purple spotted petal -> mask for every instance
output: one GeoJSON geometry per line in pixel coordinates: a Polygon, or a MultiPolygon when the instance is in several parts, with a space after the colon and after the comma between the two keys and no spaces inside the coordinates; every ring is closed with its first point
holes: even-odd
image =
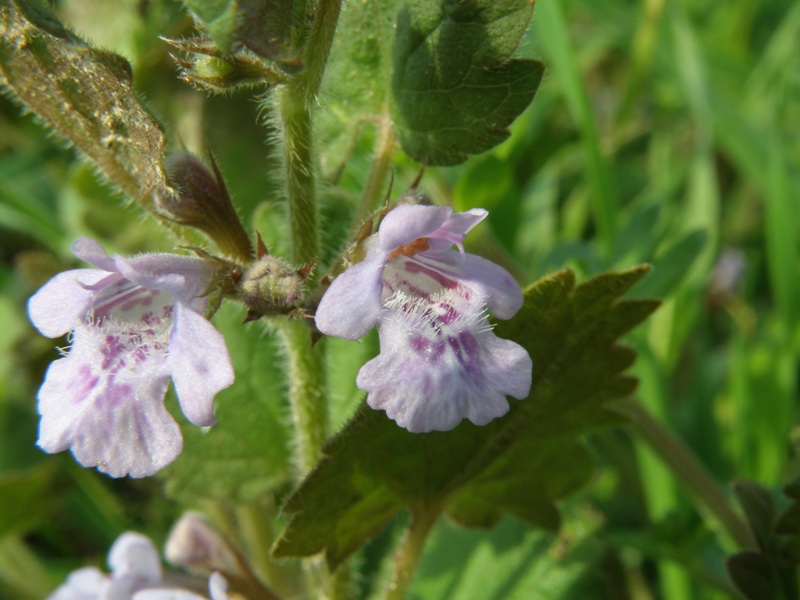
{"type": "Polygon", "coordinates": [[[506,395],[523,398],[527,395],[531,382],[531,361],[524,349],[515,343],[497,338],[491,331],[462,330],[453,336],[434,339],[427,338],[400,318],[382,321],[380,333],[381,354],[363,366],[357,377],[358,387],[368,392],[367,402],[373,408],[383,410],[401,426],[412,432],[447,431],[457,426],[465,418],[477,425],[483,425],[507,412],[509,407],[506,395]]]}
{"type": "Polygon", "coordinates": [[[108,272],[92,269],[78,269],[64,272],[54,277],[39,290],[28,302],[28,312],[30,320],[43,335],[53,338],[62,336],[83,321],[95,292],[90,288],[109,276],[108,272]]]}
{"type": "Polygon", "coordinates": [[[319,330],[326,334],[353,340],[363,337],[375,324],[379,320],[381,309],[381,298],[383,263],[381,256],[369,258],[355,265],[337,277],[325,293],[316,311],[315,322],[319,330]]]}
{"type": "Polygon", "coordinates": [[[401,426],[413,432],[444,431],[454,428],[465,418],[480,426],[506,413],[509,408],[506,395],[522,398],[526,397],[531,384],[531,361],[526,351],[516,343],[497,338],[491,331],[481,299],[466,286],[460,285],[437,294],[415,297],[400,291],[384,303],[385,309],[380,326],[381,354],[361,368],[357,378],[357,385],[368,393],[367,402],[373,408],[383,410],[401,426]]]}
{"type": "Polygon", "coordinates": [[[234,379],[234,373],[223,337],[208,321],[181,303],[175,305],[173,330],[170,338],[167,362],[183,412],[192,423],[202,426],[209,426],[217,423],[213,413],[213,399],[218,392],[230,386],[234,379]]]}
{"type": "Polygon", "coordinates": [[[518,312],[523,303],[523,294],[518,284],[510,273],[498,265],[479,256],[471,254],[464,254],[463,281],[481,294],[488,308],[495,317],[502,319],[509,319],[518,312]]]}
{"type": "Polygon", "coordinates": [[[378,234],[379,244],[381,251],[388,253],[417,239],[431,235],[441,227],[452,213],[452,208],[440,206],[401,205],[389,212],[381,223],[378,234]]]}
{"type": "MultiPolygon", "coordinates": [[[[73,245],[73,253],[104,270],[83,269],[67,272],[52,279],[28,302],[31,321],[46,335],[56,337],[73,330],[73,342],[69,355],[52,364],[39,393],[40,429],[39,445],[48,453],[70,449],[81,464],[96,467],[112,476],[149,476],[173,461],[183,448],[180,429],[164,407],[164,398],[171,375],[184,412],[189,420],[203,426],[214,424],[213,396],[233,382],[233,372],[223,338],[201,315],[208,301],[205,295],[213,274],[213,267],[200,258],[155,254],[126,259],[118,256],[111,259],[95,241],[83,237],[73,245]]],[[[115,580],[121,594],[126,582],[115,580]]]]}
{"type": "Polygon", "coordinates": [[[85,466],[94,467],[115,477],[125,476],[140,477],[151,475],[174,460],[182,449],[182,440],[179,427],[164,408],[163,400],[168,382],[164,351],[155,349],[146,355],[138,343],[99,327],[86,327],[76,330],[69,355],[52,363],[38,395],[41,418],[38,445],[50,453],[71,449],[77,460],[85,466]]]}

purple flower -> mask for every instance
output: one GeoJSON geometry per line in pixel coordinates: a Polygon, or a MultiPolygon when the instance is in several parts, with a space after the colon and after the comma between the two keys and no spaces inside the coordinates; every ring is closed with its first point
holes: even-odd
{"type": "MultiPolygon", "coordinates": [[[[95,567],[85,567],[70,574],[65,582],[50,595],[46,600],[205,600],[203,596],[184,590],[171,587],[163,581],[161,562],[157,549],[147,537],[134,532],[126,532],[116,539],[109,552],[108,562],[111,572],[108,576],[95,567]]],[[[211,600],[228,600],[227,589],[227,581],[218,573],[213,573],[209,579],[209,591],[211,600]]]]}
{"type": "Polygon", "coordinates": [[[488,320],[487,309],[497,318],[509,319],[522,307],[523,295],[510,273],[492,262],[463,251],[464,235],[489,214],[481,208],[454,214],[449,207],[402,205],[392,210],[384,219],[365,259],[338,276],[324,295],[317,310],[316,325],[325,334],[356,340],[378,323],[381,353],[363,366],[357,377],[357,386],[368,392],[367,403],[373,408],[383,410],[401,426],[413,432],[444,431],[454,428],[464,417],[480,426],[508,412],[507,394],[521,400],[530,393],[532,363],[526,351],[516,343],[496,337],[488,320]]]}
{"type": "Polygon", "coordinates": [[[213,275],[212,267],[203,259],[165,254],[142,255],[129,259],[108,256],[96,241],[83,237],[72,245],[73,254],[98,268],[70,270],[54,277],[29,300],[29,318],[44,336],[58,337],[72,331],[70,353],[51,364],[38,395],[41,418],[38,445],[49,453],[70,449],[82,466],[94,466],[112,476],[148,477],[178,457],[183,445],[180,428],[164,407],[164,397],[171,376],[184,414],[194,425],[207,426],[214,425],[213,400],[215,394],[233,383],[233,371],[222,335],[202,316],[207,300],[204,296],[213,275]]]}

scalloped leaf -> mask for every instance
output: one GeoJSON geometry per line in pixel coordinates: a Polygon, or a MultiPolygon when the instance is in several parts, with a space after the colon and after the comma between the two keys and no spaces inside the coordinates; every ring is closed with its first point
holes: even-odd
{"type": "Polygon", "coordinates": [[[509,136],[508,127],[531,102],[540,83],[544,69],[543,64],[533,59],[511,58],[527,28],[533,12],[533,0],[468,0],[460,2],[430,2],[422,0],[409,0],[398,15],[394,51],[394,67],[392,81],[393,104],[392,109],[396,132],[404,150],[417,161],[429,165],[453,165],[463,162],[470,155],[487,151],[509,136]]]}
{"type": "Polygon", "coordinates": [[[648,316],[658,304],[651,300],[621,300],[621,296],[647,272],[646,266],[627,271],[602,275],[576,286],[571,272],[566,271],[544,278],[526,290],[524,306],[513,320],[497,324],[497,335],[513,340],[527,348],[535,364],[530,398],[513,404],[507,415],[481,428],[465,421],[452,431],[413,434],[399,427],[381,411],[374,411],[363,404],[350,422],[325,448],[326,455],[283,507],[292,519],[273,550],[277,556],[303,556],[325,551],[330,566],[336,565],[384,526],[399,511],[407,507],[420,511],[443,505],[452,517],[466,525],[492,525],[506,512],[538,525],[556,529],[559,519],[553,501],[574,491],[589,475],[593,465],[578,441],[586,431],[615,419],[604,408],[608,402],[632,393],[636,381],[623,373],[634,360],[634,351],[617,343],[617,339],[648,316]]]}

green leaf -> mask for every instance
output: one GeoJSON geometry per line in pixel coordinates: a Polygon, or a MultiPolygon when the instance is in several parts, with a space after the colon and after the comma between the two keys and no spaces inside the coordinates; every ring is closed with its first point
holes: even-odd
{"type": "Polygon", "coordinates": [[[388,119],[388,101],[396,8],[396,0],[351,0],[343,4],[326,74],[321,88],[320,101],[321,109],[316,114],[315,128],[318,134],[322,172],[327,179],[337,180],[355,147],[366,133],[366,126],[388,119]]]}
{"type": "Polygon", "coordinates": [[[297,31],[305,24],[305,0],[184,0],[184,4],[198,19],[207,31],[222,54],[235,54],[244,47],[258,56],[274,61],[292,71],[296,71],[299,66],[293,47],[297,31]]]}
{"type": "Polygon", "coordinates": [[[627,271],[605,274],[575,287],[573,274],[563,271],[542,280],[526,289],[524,306],[513,320],[497,324],[497,335],[522,344],[534,359],[533,386],[529,399],[513,402],[509,414],[481,428],[465,421],[452,431],[413,434],[399,427],[382,412],[362,406],[350,422],[325,448],[325,456],[283,508],[293,518],[274,549],[276,556],[308,555],[324,550],[330,565],[335,565],[383,527],[403,507],[418,509],[444,505],[452,517],[471,525],[492,525],[504,513],[514,514],[535,524],[555,528],[559,520],[552,501],[571,492],[586,479],[592,463],[577,441],[584,432],[612,419],[603,405],[632,392],[636,381],[622,373],[634,359],[633,351],[616,343],[617,338],[643,320],[657,307],[656,301],[620,301],[620,297],[646,273],[646,266],[627,271]]]}
{"type": "Polygon", "coordinates": [[[590,537],[583,531],[580,536],[584,541],[573,544],[527,527],[514,519],[506,518],[490,532],[477,532],[455,527],[443,521],[433,532],[420,561],[419,570],[408,597],[412,600],[443,598],[450,600],[472,600],[476,598],[512,600],[608,600],[619,598],[619,590],[624,587],[624,576],[618,563],[610,560],[608,550],[594,537],[590,537]]]}
{"type": "MultiPolygon", "coordinates": [[[[198,498],[214,498],[237,502],[252,501],[286,483],[290,472],[287,414],[280,354],[274,339],[266,335],[258,322],[242,325],[245,313],[238,307],[223,305],[214,318],[214,325],[224,334],[236,375],[234,385],[217,395],[215,402],[218,423],[206,431],[185,422],[183,428],[185,447],[179,459],[165,471],[168,481],[167,490],[172,497],[196,504],[198,498]]],[[[177,415],[179,408],[171,412],[177,415]]]]}
{"type": "Polygon", "coordinates": [[[484,152],[506,139],[509,134],[507,127],[531,102],[541,80],[544,65],[533,59],[511,59],[532,16],[534,3],[529,0],[470,0],[462,2],[432,2],[409,0],[398,15],[394,51],[394,66],[392,85],[395,130],[404,150],[417,161],[430,165],[454,165],[464,161],[469,155],[484,152]]]}
{"type": "MultiPolygon", "coordinates": [[[[787,520],[776,527],[777,512],[774,501],[769,492],[757,484],[747,481],[737,481],[734,486],[734,492],[756,537],[758,544],[758,550],[748,550],[729,557],[725,562],[732,581],[747,600],[760,600],[766,598],[793,600],[798,599],[798,584],[795,567],[790,563],[793,558],[790,552],[786,554],[787,542],[779,538],[780,530],[792,524],[794,508],[791,506],[783,516],[787,520]]],[[[788,490],[791,494],[796,490],[791,485],[788,490]]],[[[787,547],[792,550],[791,538],[787,547]]]]}
{"type": "Polygon", "coordinates": [[[0,539],[13,534],[23,534],[47,520],[54,510],[60,497],[55,488],[54,472],[50,465],[36,467],[24,471],[3,474],[0,478],[0,539]]]}
{"type": "Polygon", "coordinates": [[[119,55],[89,47],[78,37],[66,28],[41,4],[28,0],[11,0],[0,5],[0,84],[4,84],[13,96],[96,163],[100,170],[130,198],[140,200],[152,193],[169,192],[162,162],[165,139],[161,126],[141,104],[132,88],[132,76],[129,63],[119,55]]]}
{"type": "Polygon", "coordinates": [[[670,295],[672,291],[680,289],[680,285],[688,275],[691,267],[701,254],[707,243],[708,237],[705,231],[693,231],[682,238],[654,260],[652,272],[632,294],[632,297],[658,297],[663,298],[670,295]]]}

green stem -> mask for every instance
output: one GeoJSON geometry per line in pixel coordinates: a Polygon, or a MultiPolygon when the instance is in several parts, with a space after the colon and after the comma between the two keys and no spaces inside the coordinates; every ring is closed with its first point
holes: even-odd
{"type": "Polygon", "coordinates": [[[312,108],[319,90],[335,33],[341,6],[341,0],[319,0],[304,54],[304,69],[282,89],[278,101],[278,108],[281,116],[287,193],[292,249],[292,257],[296,264],[307,264],[319,257],[319,229],[313,154],[312,108]]]}
{"type": "Polygon", "coordinates": [[[258,576],[274,590],[273,596],[286,595],[285,591],[291,589],[294,585],[289,576],[287,569],[279,567],[271,558],[271,548],[275,538],[273,527],[277,513],[277,509],[273,497],[269,496],[261,501],[253,501],[240,504],[235,508],[241,536],[247,558],[246,569],[255,569],[252,579],[259,582],[258,576]]]}
{"type": "Polygon", "coordinates": [[[391,121],[388,114],[388,107],[384,107],[378,126],[378,137],[376,143],[372,166],[364,190],[361,202],[354,217],[354,224],[357,229],[376,209],[380,200],[385,194],[385,188],[386,180],[392,165],[396,142],[391,121]]]}
{"type": "Polygon", "coordinates": [[[624,416],[635,426],[642,438],[672,471],[677,478],[692,491],[693,495],[715,516],[738,546],[743,549],[756,549],[757,545],[750,529],[741,517],[735,512],[722,488],[688,448],[649,414],[641,404],[631,397],[615,405],[615,411],[624,416]]]}
{"type": "Polygon", "coordinates": [[[394,565],[391,579],[385,595],[385,600],[403,600],[406,596],[427,538],[440,513],[438,505],[415,510],[412,515],[412,520],[402,544],[397,551],[394,558],[394,565]]]}
{"type": "Polygon", "coordinates": [[[303,320],[282,320],[278,325],[288,362],[289,396],[296,436],[296,465],[299,479],[303,477],[319,460],[323,443],[327,436],[328,422],[327,407],[325,401],[325,385],[323,355],[324,342],[312,347],[311,331],[303,320]]]}

